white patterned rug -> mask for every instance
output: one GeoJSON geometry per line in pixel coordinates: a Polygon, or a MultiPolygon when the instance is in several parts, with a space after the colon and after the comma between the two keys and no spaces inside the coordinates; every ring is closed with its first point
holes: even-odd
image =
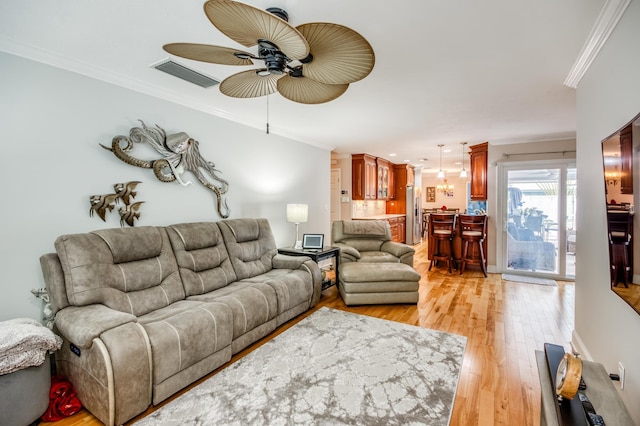
{"type": "Polygon", "coordinates": [[[557,282],[555,280],[529,276],[512,274],[502,274],[502,278],[503,280],[541,285],[557,286],[557,282]]]}
{"type": "Polygon", "coordinates": [[[466,343],[466,337],[346,312],[324,307],[196,387],[134,424],[137,425],[372,425],[448,425],[458,382],[466,343]]]}

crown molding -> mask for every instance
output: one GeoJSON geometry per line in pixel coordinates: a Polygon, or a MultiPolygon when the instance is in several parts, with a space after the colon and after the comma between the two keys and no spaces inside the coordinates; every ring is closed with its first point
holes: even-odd
{"type": "Polygon", "coordinates": [[[632,0],[607,0],[596,21],[586,42],[583,47],[581,52],[565,80],[563,84],[572,88],[576,88],[582,78],[615,28],[628,6],[632,0]]]}

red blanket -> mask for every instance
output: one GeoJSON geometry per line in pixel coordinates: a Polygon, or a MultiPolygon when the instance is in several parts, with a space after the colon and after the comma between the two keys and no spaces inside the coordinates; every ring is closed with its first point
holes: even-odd
{"type": "Polygon", "coordinates": [[[51,379],[51,387],[49,395],[49,407],[41,419],[47,422],[54,422],[70,416],[79,412],[82,407],[81,401],[77,398],[75,390],[70,382],[60,376],[53,376],[51,379]]]}

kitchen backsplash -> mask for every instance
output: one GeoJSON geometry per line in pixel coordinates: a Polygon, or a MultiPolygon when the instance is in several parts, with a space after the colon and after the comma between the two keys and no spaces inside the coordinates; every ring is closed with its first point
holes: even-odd
{"type": "Polygon", "coordinates": [[[357,200],[352,202],[352,216],[353,218],[374,216],[386,214],[386,202],[383,200],[375,200],[365,201],[357,200]]]}

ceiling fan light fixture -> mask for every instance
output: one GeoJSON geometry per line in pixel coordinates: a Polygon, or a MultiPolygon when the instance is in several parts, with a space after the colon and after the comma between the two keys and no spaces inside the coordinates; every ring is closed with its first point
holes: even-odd
{"type": "Polygon", "coordinates": [[[218,46],[189,43],[173,43],[163,46],[167,52],[184,58],[222,65],[256,65],[255,60],[265,61],[264,67],[232,74],[220,83],[220,92],[225,95],[238,98],[248,98],[268,95],[279,91],[286,99],[305,104],[317,104],[331,101],[342,95],[351,83],[361,80],[372,71],[375,61],[375,55],[371,46],[365,38],[354,30],[338,24],[324,23],[309,23],[296,27],[288,23],[289,14],[284,10],[276,7],[261,9],[235,0],[205,0],[204,11],[211,24],[232,40],[246,47],[257,46],[258,54],[243,52],[237,49],[218,46]]]}
{"type": "Polygon", "coordinates": [[[283,20],[288,22],[288,13],[283,9],[275,7],[271,7],[266,9],[266,11],[274,15],[283,20]]]}
{"type": "Polygon", "coordinates": [[[310,52],[305,58],[299,60],[300,63],[305,64],[311,63],[313,60],[313,56],[310,52]]]}
{"type": "Polygon", "coordinates": [[[246,59],[244,60],[253,59],[260,59],[250,54],[243,52],[236,52],[232,54],[239,59],[246,59]]]}

